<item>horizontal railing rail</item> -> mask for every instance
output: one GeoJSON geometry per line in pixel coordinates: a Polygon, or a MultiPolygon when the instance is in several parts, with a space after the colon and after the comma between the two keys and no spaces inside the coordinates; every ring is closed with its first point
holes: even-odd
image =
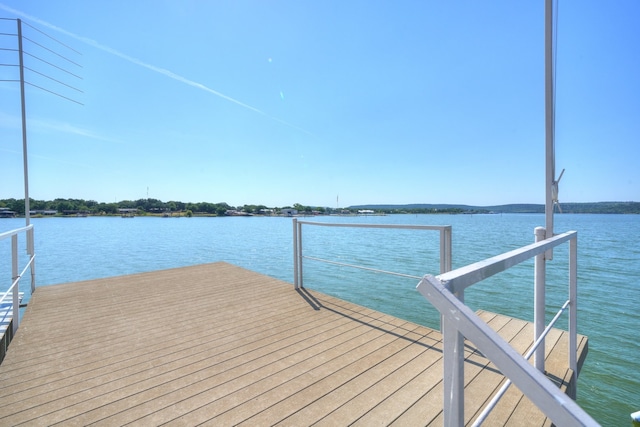
{"type": "MultiPolygon", "coordinates": [[[[544,374],[544,337],[553,326],[564,310],[569,309],[569,366],[573,373],[575,382],[577,373],[577,233],[573,231],[558,235],[464,267],[435,276],[427,275],[418,283],[417,290],[438,309],[443,318],[442,330],[444,345],[444,413],[445,425],[456,426],[464,424],[464,337],[473,342],[484,355],[496,365],[509,381],[513,383],[557,425],[570,426],[594,426],[598,424],[568,396],[552,383],[544,374]],[[550,324],[540,331],[536,328],[533,345],[524,357],[517,352],[456,296],[470,286],[531,258],[535,258],[535,284],[536,288],[535,314],[544,320],[545,305],[544,296],[544,262],[545,252],[565,242],[569,242],[569,297],[550,324]],[[533,354],[537,354],[542,349],[541,363],[537,360],[534,367],[526,360],[533,354]]],[[[500,390],[473,425],[480,425],[504,391],[500,390]]],[[[539,228],[535,230],[537,239],[544,235],[539,228]]],[[[534,319],[537,325],[541,319],[534,319]]]]}
{"type": "Polygon", "coordinates": [[[544,253],[547,249],[552,248],[578,236],[576,231],[571,231],[553,237],[549,239],[538,242],[468,265],[438,276],[439,280],[453,293],[459,292],[476,283],[532,258],[537,255],[544,253]]]}
{"type": "Polygon", "coordinates": [[[11,284],[7,290],[0,295],[0,305],[4,305],[6,300],[11,296],[12,328],[12,336],[16,332],[20,323],[20,282],[29,269],[31,273],[31,293],[35,292],[35,261],[34,238],[34,225],[28,225],[28,226],[0,233],[0,241],[11,238],[11,247],[12,269],[11,284]],[[26,250],[29,258],[20,272],[19,270],[18,236],[22,233],[26,233],[26,250]]]}
{"type": "Polygon", "coordinates": [[[440,272],[444,273],[452,269],[452,247],[451,242],[452,230],[452,226],[426,225],[390,224],[352,223],[333,223],[301,221],[294,217],[293,222],[293,243],[294,265],[294,285],[296,289],[303,286],[303,259],[307,259],[330,264],[371,271],[386,274],[420,280],[420,277],[401,273],[387,271],[315,257],[309,256],[303,254],[302,240],[302,225],[331,227],[367,228],[384,229],[423,230],[439,231],[440,235],[440,253],[439,257],[440,267],[440,272]]]}
{"type": "Polygon", "coordinates": [[[26,232],[33,229],[33,224],[27,226],[16,229],[15,229],[0,233],[0,241],[11,237],[15,235],[18,235],[23,232],[26,232]]]}

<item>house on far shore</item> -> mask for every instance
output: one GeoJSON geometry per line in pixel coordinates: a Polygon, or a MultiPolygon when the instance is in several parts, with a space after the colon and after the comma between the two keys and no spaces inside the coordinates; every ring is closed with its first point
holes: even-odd
{"type": "Polygon", "coordinates": [[[281,210],[281,214],[282,216],[291,217],[297,215],[298,213],[297,209],[289,208],[284,208],[282,209],[281,210]]]}
{"type": "Polygon", "coordinates": [[[53,216],[57,215],[58,211],[56,210],[30,210],[30,215],[38,215],[49,216],[53,216]]]}
{"type": "Polygon", "coordinates": [[[126,218],[129,217],[134,217],[138,210],[137,208],[119,208],[118,211],[121,216],[126,218]]]}
{"type": "Polygon", "coordinates": [[[89,211],[73,210],[63,210],[63,212],[62,212],[64,216],[69,216],[86,217],[89,215],[89,211]]]}
{"type": "Polygon", "coordinates": [[[14,211],[12,211],[8,208],[4,207],[0,207],[0,218],[15,218],[16,216],[16,212],[14,211]]]}

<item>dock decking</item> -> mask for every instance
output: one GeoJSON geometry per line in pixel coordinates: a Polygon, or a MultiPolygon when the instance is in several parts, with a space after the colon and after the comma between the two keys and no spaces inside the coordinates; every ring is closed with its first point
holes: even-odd
{"type": "MultiPolygon", "coordinates": [[[[138,425],[289,425],[442,425],[442,340],[439,332],[309,290],[295,291],[293,285],[225,263],[216,263],[189,267],[38,288],[31,299],[24,319],[0,367],[0,425],[124,425],[132,422],[138,425]]],[[[470,343],[466,347],[465,379],[466,383],[465,420],[472,420],[505,379],[470,343]]],[[[552,424],[513,386],[487,420],[487,425],[548,425],[552,424]]],[[[532,342],[532,324],[519,320],[484,312],[479,314],[522,354],[532,342]]],[[[565,389],[571,376],[567,364],[565,332],[555,330],[547,337],[547,368],[549,376],[565,389]]],[[[579,335],[580,361],[587,353],[587,338],[579,335]]]]}

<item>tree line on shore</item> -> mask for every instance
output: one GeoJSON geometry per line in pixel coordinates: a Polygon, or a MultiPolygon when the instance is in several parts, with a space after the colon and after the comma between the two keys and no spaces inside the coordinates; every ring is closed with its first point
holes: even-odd
{"type": "MultiPolygon", "coordinates": [[[[125,200],[111,203],[99,202],[93,200],[73,199],[36,200],[29,198],[29,211],[40,213],[45,212],[55,212],[61,215],[68,213],[85,213],[91,215],[118,215],[121,209],[137,209],[139,213],[160,214],[175,212],[187,212],[218,216],[224,216],[231,212],[239,212],[250,214],[278,213],[283,209],[292,208],[301,213],[327,213],[327,208],[306,206],[297,203],[292,206],[270,208],[264,205],[247,204],[240,206],[232,206],[224,202],[217,203],[205,202],[196,203],[175,201],[164,202],[160,200],[151,198],[134,200],[125,200]]],[[[25,215],[24,199],[0,199],[0,208],[6,208],[14,212],[18,215],[25,215]]]]}
{"type": "MultiPolygon", "coordinates": [[[[371,209],[377,212],[394,213],[464,213],[468,214],[475,213],[481,214],[498,213],[545,213],[545,204],[512,204],[489,206],[454,205],[440,204],[411,204],[409,205],[368,205],[352,206],[351,209],[371,209]]],[[[640,202],[584,202],[580,203],[570,202],[564,202],[555,207],[555,213],[594,214],[640,214],[640,202]]]]}
{"type": "MultiPolygon", "coordinates": [[[[293,209],[302,214],[356,214],[363,210],[376,214],[414,214],[418,213],[429,214],[473,214],[502,213],[544,213],[544,205],[534,204],[517,204],[483,207],[463,205],[433,205],[425,204],[403,205],[362,205],[336,209],[325,207],[307,206],[297,203],[291,206],[269,207],[262,205],[247,204],[240,206],[232,206],[224,202],[217,203],[203,202],[196,203],[175,201],[164,202],[160,200],[150,198],[134,200],[125,200],[111,203],[99,202],[92,200],[58,198],[50,201],[30,199],[30,210],[41,213],[47,211],[63,215],[67,213],[85,213],[91,215],[118,215],[121,209],[137,209],[140,214],[161,214],[175,212],[188,212],[216,216],[224,216],[233,211],[248,214],[278,214],[284,209],[293,209]]],[[[587,213],[640,214],[640,202],[597,202],[593,203],[561,203],[562,213],[587,213]]],[[[24,199],[0,199],[0,208],[8,209],[19,215],[24,215],[24,199]]]]}

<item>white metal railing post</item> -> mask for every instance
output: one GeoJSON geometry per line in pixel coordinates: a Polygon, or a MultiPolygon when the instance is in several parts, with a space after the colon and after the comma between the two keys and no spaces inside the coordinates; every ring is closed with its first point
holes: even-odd
{"type": "MultiPolygon", "coordinates": [[[[440,274],[445,273],[452,270],[452,261],[451,226],[447,226],[440,229],[440,245],[441,249],[440,254],[440,274]]],[[[444,330],[444,318],[442,314],[440,316],[440,331],[443,332],[444,330]]],[[[461,301],[464,301],[464,290],[456,294],[461,301]]]]}
{"type": "Polygon", "coordinates": [[[30,269],[31,277],[31,294],[35,293],[35,260],[33,259],[35,255],[34,231],[34,228],[30,228],[32,229],[27,230],[27,251],[31,261],[30,269]]]}
{"type": "Polygon", "coordinates": [[[441,274],[445,272],[446,272],[446,261],[445,259],[447,250],[446,245],[446,234],[444,229],[440,229],[440,272],[441,274]]]}
{"type": "Polygon", "coordinates": [[[441,327],[443,338],[443,378],[444,398],[443,413],[445,426],[460,426],[464,425],[464,338],[455,325],[446,315],[442,320],[441,327]]]}
{"type": "Polygon", "coordinates": [[[12,283],[15,282],[12,292],[12,314],[13,322],[12,331],[14,335],[17,330],[19,323],[19,280],[17,280],[19,276],[18,269],[18,238],[17,234],[13,234],[11,238],[12,256],[12,283]]]}
{"type": "Polygon", "coordinates": [[[447,240],[448,244],[447,257],[447,266],[446,264],[447,271],[451,271],[453,268],[453,258],[452,251],[453,253],[452,238],[452,226],[447,226],[446,231],[447,240]]]}
{"type": "Polygon", "coordinates": [[[293,226],[293,259],[294,281],[294,288],[297,289],[299,288],[298,264],[298,251],[297,220],[295,217],[292,222],[293,226]]]}
{"type": "Polygon", "coordinates": [[[577,392],[577,375],[578,371],[577,360],[577,235],[569,241],[569,319],[568,323],[569,335],[569,366],[573,373],[573,383],[574,385],[572,398],[576,400],[577,392]]]}
{"type": "MultiPolygon", "coordinates": [[[[445,400],[443,410],[444,414],[444,425],[451,426],[460,426],[464,424],[464,337],[447,318],[441,314],[441,331],[443,335],[444,357],[444,373],[443,382],[445,400]]],[[[451,271],[452,267],[452,227],[448,226],[441,229],[440,234],[441,251],[440,256],[440,266],[441,274],[451,271]]],[[[459,291],[456,295],[460,301],[464,302],[464,291],[459,291]]]]}
{"type": "Polygon", "coordinates": [[[11,236],[11,242],[12,264],[12,276],[11,280],[12,282],[16,280],[18,276],[18,237],[16,233],[11,236]]]}
{"type": "Polygon", "coordinates": [[[440,274],[451,271],[452,267],[452,226],[441,227],[440,234],[440,274]]]}
{"type": "MultiPolygon", "coordinates": [[[[545,295],[546,267],[545,254],[543,253],[535,256],[534,265],[534,342],[541,337],[546,327],[545,316],[545,295]]],[[[544,372],[545,358],[545,344],[543,339],[534,354],[534,365],[540,372],[544,372]]],[[[539,242],[545,239],[546,230],[542,227],[536,227],[534,231],[535,235],[535,243],[539,242]]]]}
{"type": "Polygon", "coordinates": [[[297,231],[298,263],[298,276],[299,274],[298,283],[298,287],[304,287],[303,278],[303,266],[302,243],[302,224],[299,222],[297,222],[297,231]]]}

